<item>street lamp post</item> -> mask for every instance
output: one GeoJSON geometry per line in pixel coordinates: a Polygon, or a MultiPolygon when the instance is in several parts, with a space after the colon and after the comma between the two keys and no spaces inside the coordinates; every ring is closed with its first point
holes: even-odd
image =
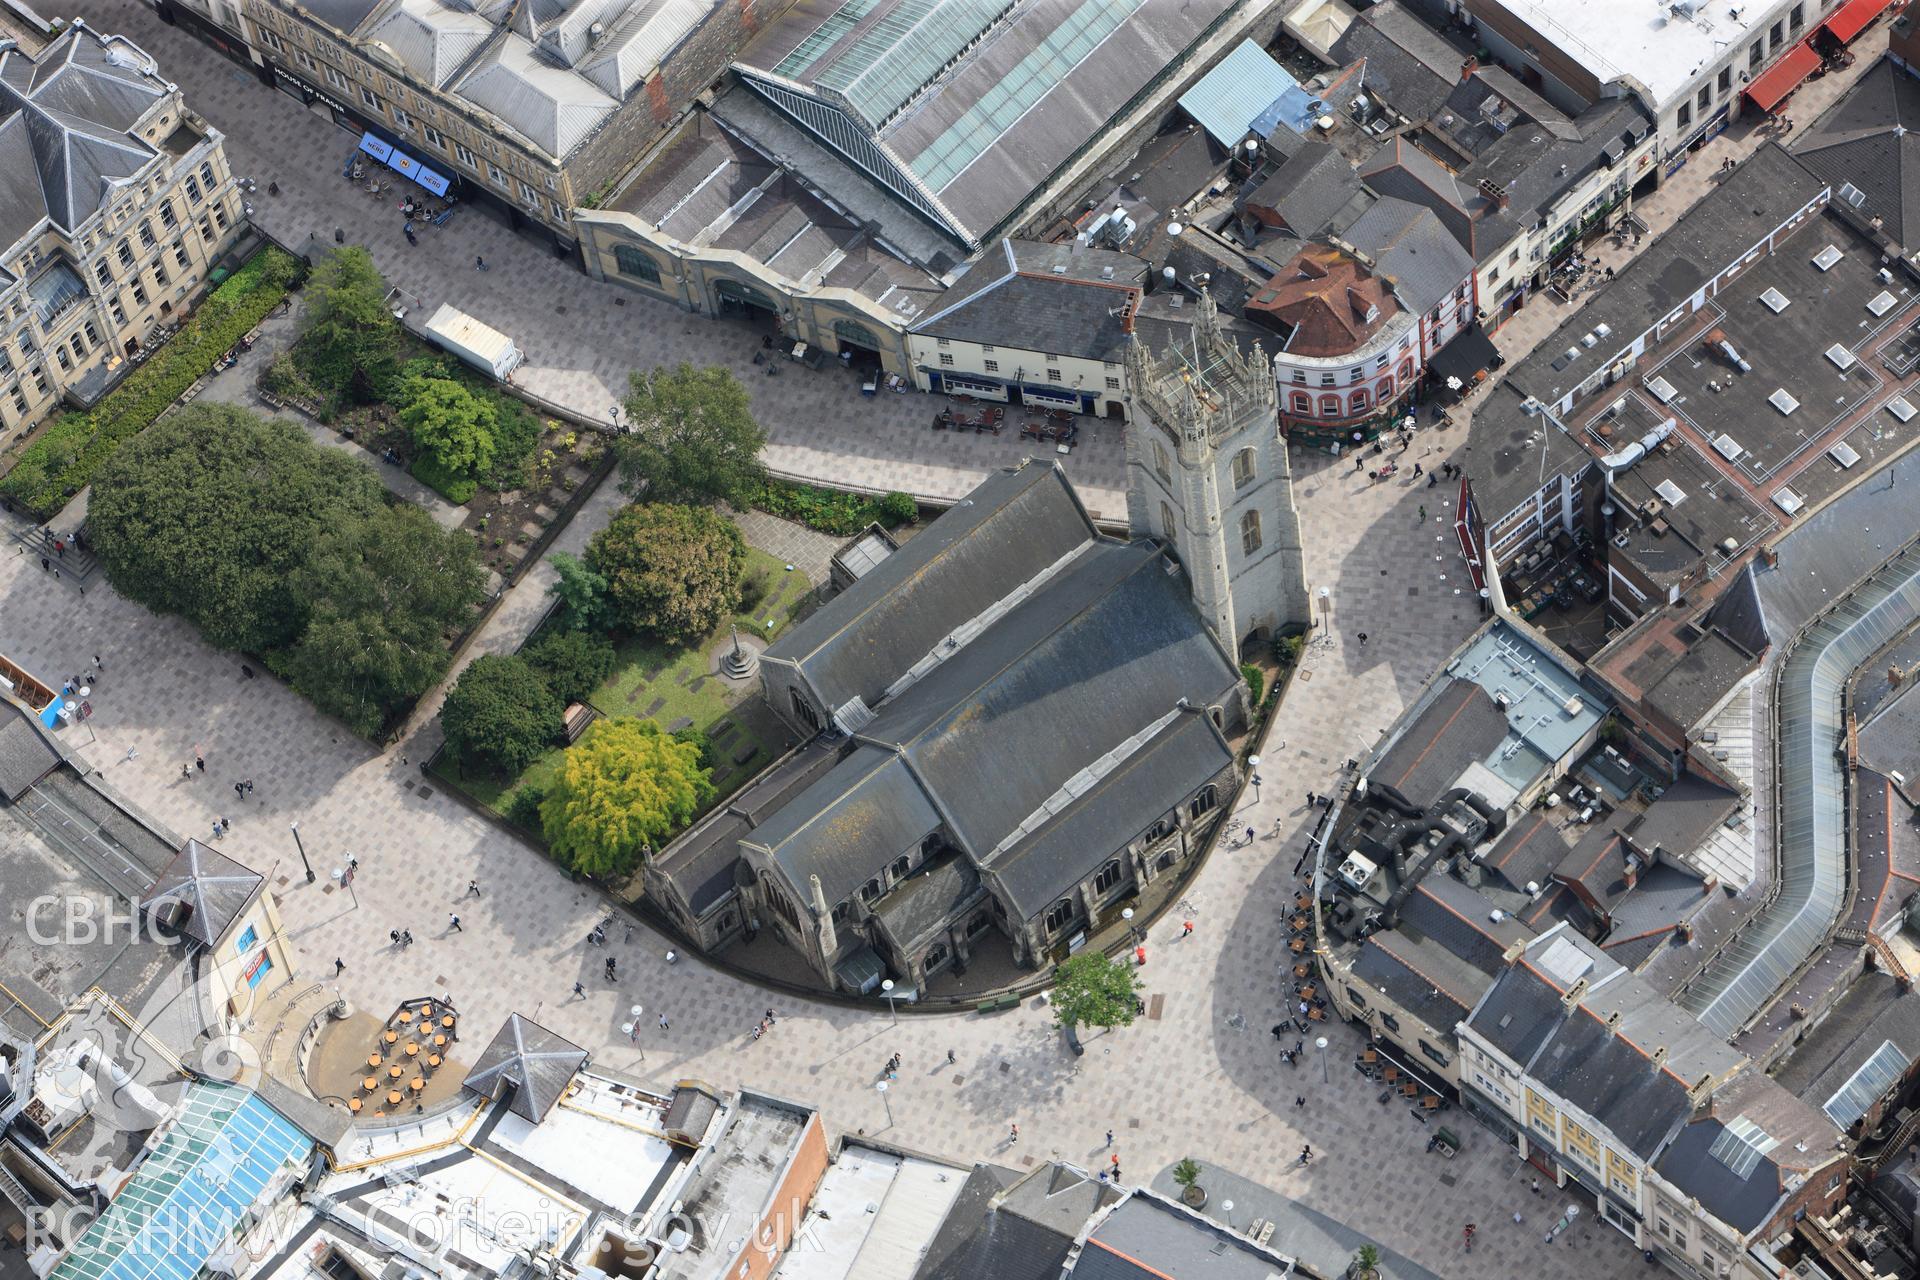
{"type": "Polygon", "coordinates": [[[1328,1067],[1326,1052],[1328,1047],[1328,1039],[1324,1036],[1319,1036],[1315,1043],[1318,1049],[1323,1071],[1323,1083],[1329,1082],[1328,1067]]]}
{"type": "Polygon", "coordinates": [[[315,882],[316,876],[306,855],[300,838],[297,820],[289,825],[293,835],[305,870],[306,881],[310,884],[315,882]]]}
{"type": "Polygon", "coordinates": [[[637,1003],[629,1007],[630,1021],[627,1028],[630,1040],[639,1051],[640,1060],[644,1062],[644,1049],[639,1046],[637,1036],[641,1018],[644,1013],[644,1007],[637,1003]]]}
{"type": "Polygon", "coordinates": [[[889,1088],[889,1082],[882,1080],[875,1083],[876,1091],[881,1095],[886,1112],[889,1128],[893,1127],[894,1121],[891,1111],[890,1100],[888,1096],[889,1088]]]}
{"type": "Polygon", "coordinates": [[[348,892],[354,908],[357,909],[357,894],[353,891],[351,878],[344,868],[334,868],[331,873],[332,878],[336,881],[348,892]]]}
{"type": "Polygon", "coordinates": [[[1259,804],[1262,779],[1259,773],[1260,759],[1259,755],[1249,755],[1247,762],[1251,775],[1252,784],[1255,790],[1255,803],[1259,804]]]}
{"type": "Polygon", "coordinates": [[[897,1008],[893,994],[895,985],[892,979],[884,979],[881,985],[882,990],[888,1001],[893,1025],[897,1025],[897,1008]]]}
{"type": "Polygon", "coordinates": [[[1122,910],[1121,914],[1123,921],[1127,927],[1130,939],[1137,941],[1139,936],[1138,930],[1132,924],[1135,913],[1133,908],[1127,907],[1122,910]]]}
{"type": "Polygon", "coordinates": [[[1330,601],[1330,588],[1323,586],[1318,590],[1318,597],[1320,602],[1321,626],[1323,635],[1329,631],[1331,606],[1330,601]]]}
{"type": "Polygon", "coordinates": [[[1233,1227],[1232,1216],[1235,1206],[1233,1200],[1227,1200],[1223,1202],[1222,1207],[1227,1226],[1230,1232],[1234,1229],[1233,1227]]]}

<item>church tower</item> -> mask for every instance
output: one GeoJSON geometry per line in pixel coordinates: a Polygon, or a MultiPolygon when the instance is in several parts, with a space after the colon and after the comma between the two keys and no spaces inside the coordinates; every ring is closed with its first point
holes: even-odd
{"type": "Polygon", "coordinates": [[[1133,535],[1159,537],[1176,553],[1189,577],[1197,606],[1225,648],[1236,656],[1250,643],[1269,641],[1290,623],[1310,623],[1299,523],[1293,499],[1287,447],[1278,427],[1278,393],[1271,360],[1257,343],[1245,354],[1221,328],[1216,304],[1202,291],[1190,333],[1164,351],[1149,352],[1136,336],[1125,355],[1134,410],[1126,441],[1129,521],[1133,535]]]}

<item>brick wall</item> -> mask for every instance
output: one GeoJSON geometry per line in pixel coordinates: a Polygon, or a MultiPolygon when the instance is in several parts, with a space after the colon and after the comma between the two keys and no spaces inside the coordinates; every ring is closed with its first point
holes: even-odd
{"type": "Polygon", "coordinates": [[[752,37],[786,12],[796,0],[725,0],[666,57],[663,66],[619,108],[567,165],[576,203],[584,202],[619,179],[713,83],[721,78],[752,37]]]}
{"type": "Polygon", "coordinates": [[[770,1197],[743,1253],[741,1263],[727,1272],[728,1280],[768,1280],[794,1236],[829,1164],[826,1134],[818,1113],[810,1115],[785,1172],[770,1197]]]}

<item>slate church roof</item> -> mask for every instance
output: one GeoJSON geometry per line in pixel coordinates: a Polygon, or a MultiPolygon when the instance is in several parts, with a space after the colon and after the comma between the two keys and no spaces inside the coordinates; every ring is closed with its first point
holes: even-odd
{"type": "Polygon", "coordinates": [[[1233,697],[1239,675],[1192,605],[1186,578],[1154,542],[1122,542],[1097,535],[1058,467],[1029,463],[991,477],[954,509],[772,647],[762,664],[788,665],[828,708],[838,710],[855,746],[842,761],[743,840],[778,864],[804,899],[817,875],[829,904],[837,904],[900,855],[916,852],[926,837],[941,830],[978,870],[1004,874],[1003,890],[1031,915],[1230,764],[1233,757],[1205,711],[1233,697]]]}

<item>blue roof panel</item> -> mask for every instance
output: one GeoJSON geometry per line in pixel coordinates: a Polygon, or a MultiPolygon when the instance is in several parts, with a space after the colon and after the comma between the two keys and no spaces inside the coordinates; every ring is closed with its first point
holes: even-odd
{"type": "Polygon", "coordinates": [[[1289,93],[1306,96],[1296,80],[1254,41],[1244,40],[1179,99],[1179,106],[1229,151],[1247,136],[1256,119],[1289,93]]]}

